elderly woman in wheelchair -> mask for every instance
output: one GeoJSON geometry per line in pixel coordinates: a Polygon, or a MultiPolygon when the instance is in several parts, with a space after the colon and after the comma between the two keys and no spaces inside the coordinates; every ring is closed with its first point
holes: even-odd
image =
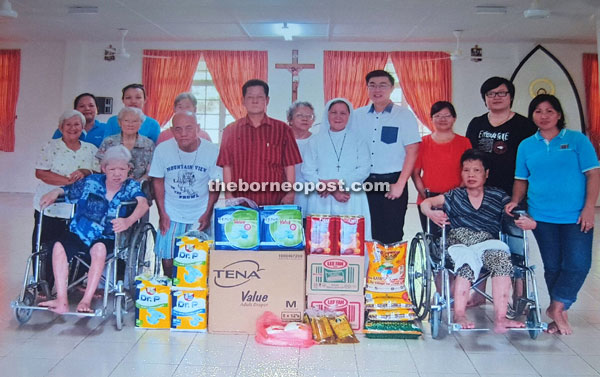
{"type": "MultiPolygon", "coordinates": [[[[447,239],[448,253],[454,265],[455,278],[454,285],[454,322],[464,329],[474,329],[474,323],[468,320],[465,313],[471,284],[479,274],[482,267],[489,271],[492,277],[492,293],[495,316],[494,331],[498,333],[506,332],[509,328],[524,327],[523,323],[505,318],[512,286],[511,277],[513,269],[510,253],[508,246],[497,239],[501,228],[501,221],[504,207],[511,199],[501,190],[484,186],[489,170],[487,158],[482,152],[472,149],[466,151],[461,158],[461,176],[464,187],[454,189],[442,195],[426,199],[421,205],[421,209],[426,216],[441,227],[451,225],[447,239]]],[[[536,222],[527,216],[522,216],[514,223],[520,228],[526,230],[535,228],[536,222]]]]}
{"type": "Polygon", "coordinates": [[[39,305],[58,313],[65,313],[69,311],[67,292],[67,286],[69,263],[77,253],[89,254],[91,258],[87,285],[83,297],[77,307],[77,311],[83,313],[92,313],[91,302],[101,277],[107,253],[114,249],[115,232],[123,232],[139,220],[148,210],[148,204],[138,182],[128,178],[130,167],[131,154],[123,145],[108,148],[101,162],[102,174],[93,174],[72,184],[55,189],[42,197],[39,205],[42,209],[53,203],[63,193],[67,202],[77,204],[74,216],[70,223],[69,231],[53,247],[52,258],[57,296],[55,300],[41,302],[39,305]],[[138,202],[132,214],[126,217],[118,217],[116,212],[122,202],[136,200],[138,202]]]}

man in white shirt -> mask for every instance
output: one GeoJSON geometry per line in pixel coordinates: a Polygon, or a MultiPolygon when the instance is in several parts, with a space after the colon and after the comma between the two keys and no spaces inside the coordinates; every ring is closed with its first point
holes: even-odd
{"type": "Polygon", "coordinates": [[[219,191],[209,191],[209,181],[222,180],[222,169],[216,166],[216,161],[219,151],[218,147],[207,140],[199,139],[200,128],[193,113],[186,111],[180,111],[173,116],[172,127],[174,138],[166,141],[157,146],[155,150],[149,174],[153,179],[153,186],[160,218],[156,244],[156,251],[162,258],[163,269],[165,276],[172,276],[173,254],[175,238],[193,229],[204,230],[209,227],[213,209],[219,195],[219,191]]]}
{"type": "Polygon", "coordinates": [[[377,183],[381,182],[389,183],[389,190],[385,192],[372,191],[367,193],[368,197],[371,219],[373,239],[387,244],[401,241],[404,235],[403,229],[408,200],[407,182],[411,174],[417,157],[419,145],[421,140],[416,119],[409,109],[396,105],[391,101],[390,97],[394,87],[394,78],[387,72],[383,70],[376,70],[366,74],[366,82],[370,99],[372,104],[355,110],[355,123],[358,127],[363,138],[368,141],[371,157],[371,173],[365,182],[377,183]]]}

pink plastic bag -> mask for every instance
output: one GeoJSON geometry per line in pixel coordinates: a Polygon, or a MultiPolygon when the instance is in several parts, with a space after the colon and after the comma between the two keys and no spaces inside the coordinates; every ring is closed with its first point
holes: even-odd
{"type": "Polygon", "coordinates": [[[286,323],[280,320],[276,315],[267,310],[257,321],[255,339],[257,343],[274,346],[295,347],[308,348],[315,344],[312,337],[312,332],[310,326],[306,324],[297,322],[292,322],[286,323]]]}

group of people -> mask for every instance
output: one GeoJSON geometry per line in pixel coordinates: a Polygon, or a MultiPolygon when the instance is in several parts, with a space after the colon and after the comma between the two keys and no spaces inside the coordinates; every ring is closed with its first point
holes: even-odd
{"type": "MultiPolygon", "coordinates": [[[[196,122],[196,99],[188,92],[176,97],[171,128],[161,133],[157,122],[141,112],[147,95],[142,85],[134,84],[123,87],[123,109],[105,125],[96,120],[95,96],[86,92],[75,99],[74,109],[62,114],[55,138],[42,148],[35,175],[41,180],[34,202],[36,220],[42,208],[62,192],[71,201],[77,195],[90,209],[90,191],[107,212],[104,217],[95,217],[79,209],[68,230],[63,220],[45,219],[42,242],[54,242],[53,265],[55,277],[65,281],[65,265],[75,252],[91,252],[94,264],[94,247],[107,250],[105,239],[114,239],[114,232],[127,228],[147,210],[149,200],[139,200],[136,210],[123,220],[115,219],[114,200],[147,198],[156,202],[160,220],[156,251],[162,257],[164,274],[171,274],[175,238],[194,228],[207,230],[220,191],[209,191],[209,181],[223,181],[226,198],[245,197],[260,205],[298,204],[305,214],[364,215],[367,238],[388,244],[402,241],[408,198],[407,181],[412,178],[418,193],[419,212],[424,229],[429,218],[439,225],[451,224],[450,243],[470,245],[497,238],[502,211],[508,213],[518,205],[528,205],[529,215],[515,222],[524,229],[534,229],[545,266],[545,278],[552,301],[547,313],[553,320],[548,331],[566,334],[571,332],[567,314],[590,268],[594,207],[598,194],[598,161],[591,143],[583,134],[564,129],[564,116],[559,101],[552,95],[540,95],[531,102],[528,119],[511,110],[515,87],[509,80],[494,76],[482,84],[481,96],[489,112],[471,120],[464,138],[453,131],[457,111],[449,101],[435,102],[430,111],[434,131],[421,140],[417,120],[410,110],[391,102],[395,81],[387,71],[375,70],[364,77],[371,105],[356,109],[344,98],[329,100],[316,132],[314,107],[308,102],[294,102],[287,111],[287,124],[267,116],[269,85],[257,79],[246,81],[241,92],[247,115],[224,128],[219,148],[196,122]],[[282,189],[250,191],[242,189],[242,183],[279,183],[282,189]],[[323,183],[317,191],[306,193],[283,189],[297,183],[323,183]],[[352,191],[347,188],[358,181],[376,188],[386,183],[386,190],[352,191]],[[120,165],[129,156],[127,176],[116,176],[112,165],[120,165]],[[151,181],[152,199],[140,189],[143,181],[151,181]],[[72,232],[85,244],[74,245],[72,232]],[[102,170],[106,179],[92,173],[102,170]],[[78,227],[95,230],[84,234],[78,227]]],[[[496,330],[520,325],[505,318],[512,268],[505,249],[483,251],[481,264],[492,271],[493,291],[496,301],[496,330]]],[[[457,322],[467,328],[474,326],[463,315],[468,303],[468,288],[480,269],[467,263],[456,266],[455,305],[457,322]]],[[[65,284],[57,282],[58,299],[43,303],[58,311],[66,311],[65,284]]],[[[89,311],[95,281],[92,277],[78,310],[89,311]]],[[[470,304],[477,305],[479,297],[471,297],[470,304]]]]}

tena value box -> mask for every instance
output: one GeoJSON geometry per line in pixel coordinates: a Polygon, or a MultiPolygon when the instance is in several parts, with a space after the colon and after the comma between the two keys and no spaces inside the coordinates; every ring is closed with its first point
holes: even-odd
{"type": "Polygon", "coordinates": [[[170,279],[163,277],[155,277],[143,275],[136,277],[135,317],[135,327],[139,328],[156,329],[169,329],[171,325],[171,283],[170,279]]]}
{"type": "Polygon", "coordinates": [[[357,331],[362,329],[364,321],[364,295],[307,295],[307,307],[330,311],[336,311],[343,312],[346,316],[353,330],[357,331]]]}
{"type": "Polygon", "coordinates": [[[209,282],[208,329],[210,333],[236,333],[251,334],[255,333],[256,321],[266,311],[270,311],[285,321],[301,321],[305,305],[305,288],[304,284],[305,268],[305,255],[303,251],[271,251],[243,252],[231,250],[210,250],[209,282]]]}
{"type": "Polygon", "coordinates": [[[304,235],[302,214],[300,208],[295,205],[272,205],[268,206],[260,207],[260,250],[304,250],[304,235]]]}
{"type": "Polygon", "coordinates": [[[233,207],[215,208],[214,224],[215,240],[215,249],[222,250],[258,250],[260,238],[259,213],[257,210],[241,206],[231,206],[233,207]]]}
{"type": "Polygon", "coordinates": [[[171,330],[175,331],[189,331],[206,332],[207,328],[207,307],[206,303],[207,295],[207,290],[177,290],[173,289],[171,293],[172,299],[172,307],[171,330]]]}
{"type": "Polygon", "coordinates": [[[309,254],[307,257],[307,266],[306,289],[307,294],[330,294],[353,295],[351,294],[363,295],[364,283],[364,256],[342,256],[320,255],[309,254]]]}
{"type": "Polygon", "coordinates": [[[199,288],[206,289],[207,285],[208,265],[207,267],[208,257],[208,253],[213,241],[203,241],[196,237],[184,235],[175,239],[175,253],[173,263],[173,286],[180,288],[199,288]]]}

